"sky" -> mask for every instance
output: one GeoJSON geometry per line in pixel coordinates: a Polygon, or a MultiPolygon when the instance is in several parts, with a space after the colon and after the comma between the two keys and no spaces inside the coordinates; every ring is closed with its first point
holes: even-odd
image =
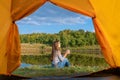
{"type": "Polygon", "coordinates": [[[82,29],[86,31],[90,31],[93,32],[94,30],[92,21],[90,17],[84,16],[85,15],[75,13],[62,8],[52,4],[48,2],[46,3],[36,11],[32,14],[16,22],[18,26],[19,30],[19,33],[22,34],[40,33],[50,33],[52,34],[57,33],[62,30],[68,29],[73,30],[77,30],[82,29]]]}

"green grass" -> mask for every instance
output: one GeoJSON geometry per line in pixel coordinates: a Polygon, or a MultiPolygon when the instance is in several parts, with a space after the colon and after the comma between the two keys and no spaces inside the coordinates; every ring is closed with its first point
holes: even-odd
{"type": "Polygon", "coordinates": [[[23,68],[19,68],[15,71],[14,71],[13,75],[14,74],[25,76],[31,77],[40,76],[67,76],[71,75],[84,73],[93,72],[105,69],[109,67],[105,60],[104,60],[103,56],[95,54],[86,54],[72,53],[74,54],[70,54],[68,57],[69,60],[71,64],[71,67],[63,68],[51,68],[50,64],[51,64],[50,58],[50,54],[33,55],[22,55],[21,59],[22,61],[22,62],[30,64],[32,64],[34,65],[29,67],[23,68]],[[37,65],[48,65],[46,66],[39,66],[37,65]]]}
{"type": "Polygon", "coordinates": [[[51,68],[50,66],[46,67],[48,66],[45,67],[35,66],[29,66],[31,67],[24,68],[20,68],[15,71],[14,72],[13,74],[24,76],[30,77],[45,76],[68,76],[78,74],[84,73],[93,72],[105,69],[105,67],[95,66],[74,66],[62,68],[51,68]]]}

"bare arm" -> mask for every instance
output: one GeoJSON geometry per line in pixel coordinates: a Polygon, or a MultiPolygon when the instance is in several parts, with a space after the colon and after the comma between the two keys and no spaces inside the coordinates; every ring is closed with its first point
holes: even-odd
{"type": "Polygon", "coordinates": [[[59,50],[57,54],[59,58],[62,62],[64,59],[64,57],[65,59],[67,55],[70,54],[70,50],[66,50],[65,54],[62,56],[60,51],[59,50]]]}
{"type": "Polygon", "coordinates": [[[70,54],[70,50],[66,50],[66,51],[63,57],[66,58],[67,55],[70,54]]]}

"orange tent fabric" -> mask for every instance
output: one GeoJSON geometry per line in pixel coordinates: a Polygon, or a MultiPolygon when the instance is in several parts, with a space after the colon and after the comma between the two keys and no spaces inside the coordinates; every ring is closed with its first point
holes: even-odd
{"type": "Polygon", "coordinates": [[[120,10],[119,4],[120,6],[120,1],[118,0],[6,0],[0,0],[0,13],[1,11],[0,18],[0,25],[1,29],[0,34],[0,56],[0,74],[11,74],[20,64],[20,45],[19,32],[16,24],[15,23],[16,20],[20,20],[20,19],[29,15],[41,6],[47,1],[49,1],[56,5],[64,8],[75,12],[77,13],[81,13],[88,16],[92,17],[95,29],[96,34],[102,50],[106,61],[108,62],[111,67],[120,67],[120,53],[119,55],[120,49],[120,38],[119,34],[120,24],[120,18],[119,20],[120,13],[119,8],[120,10]]]}
{"type": "Polygon", "coordinates": [[[19,33],[16,23],[15,25],[15,21],[20,19],[31,14],[33,12],[46,2],[46,0],[18,0],[20,1],[16,0],[10,0],[8,1],[4,0],[0,0],[0,6],[1,12],[0,10],[1,14],[0,17],[1,17],[0,21],[0,25],[1,29],[0,34],[1,38],[0,39],[0,46],[1,44],[0,52],[1,56],[0,57],[0,74],[11,74],[20,64],[20,44],[19,33]]]}
{"type": "Polygon", "coordinates": [[[79,13],[92,17],[94,17],[94,12],[95,14],[93,7],[92,7],[90,2],[88,1],[90,0],[51,0],[49,1],[56,5],[69,10],[74,12],[79,13]]]}
{"type": "Polygon", "coordinates": [[[120,7],[119,4],[120,6],[120,1],[118,0],[104,0],[106,1],[100,0],[90,0],[91,3],[94,8],[96,16],[96,18],[94,18],[94,21],[96,33],[102,49],[104,57],[111,67],[120,67],[120,52],[119,54],[120,50],[120,38],[119,34],[120,24],[119,25],[120,21],[119,17],[120,15],[120,10],[119,12],[120,7]]]}
{"type": "Polygon", "coordinates": [[[16,69],[20,64],[20,44],[19,33],[17,28],[17,24],[16,26],[15,21],[20,19],[31,14],[33,12],[46,2],[46,0],[40,0],[42,1],[36,0],[29,0],[31,1],[25,0],[18,0],[20,1],[16,0],[12,0],[11,11],[12,24],[10,26],[8,36],[9,34],[8,39],[8,44],[9,46],[7,54],[8,52],[8,60],[7,64],[9,65],[7,71],[9,73],[10,73],[16,69]],[[15,61],[10,61],[13,60],[15,61]]]}
{"type": "Polygon", "coordinates": [[[7,35],[11,21],[10,14],[10,8],[11,4],[10,6],[11,1],[10,0],[8,1],[4,0],[0,0],[0,74],[6,74],[7,68],[7,54],[6,56],[7,49],[6,51],[7,47],[7,35]]]}

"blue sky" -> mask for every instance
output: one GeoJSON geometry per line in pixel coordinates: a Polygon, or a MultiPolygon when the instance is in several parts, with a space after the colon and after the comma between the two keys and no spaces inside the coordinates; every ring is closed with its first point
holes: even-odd
{"type": "Polygon", "coordinates": [[[42,33],[57,33],[62,30],[66,29],[75,30],[84,29],[86,32],[86,30],[89,31],[94,31],[93,25],[92,21],[90,17],[84,16],[80,14],[75,13],[64,9],[54,5],[48,2],[46,3],[35,12],[29,16],[26,17],[16,22],[18,25],[19,29],[19,33],[22,34],[39,33],[37,32],[42,33]]]}

